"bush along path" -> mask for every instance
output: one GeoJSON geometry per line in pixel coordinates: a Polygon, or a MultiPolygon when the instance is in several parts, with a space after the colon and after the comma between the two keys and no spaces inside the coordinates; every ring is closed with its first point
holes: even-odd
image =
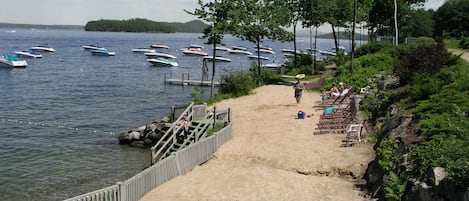
{"type": "MultiPolygon", "coordinates": [[[[375,81],[376,92],[362,100],[361,108],[369,117],[376,127],[376,159],[369,164],[365,177],[371,195],[380,200],[401,200],[405,201],[434,200],[469,200],[469,117],[467,113],[469,109],[469,69],[469,55],[463,51],[453,50],[447,50],[442,44],[431,42],[421,42],[403,44],[393,48],[384,48],[376,52],[376,48],[370,48],[374,43],[366,44],[361,51],[368,49],[375,51],[357,59],[359,68],[365,67],[367,62],[379,57],[379,63],[375,68],[381,68],[383,72],[392,72],[398,76],[394,79],[388,79],[391,75],[381,75],[377,77],[358,78],[354,80],[350,75],[350,82],[358,82],[375,81]],[[390,68],[383,63],[383,58],[394,57],[396,62],[390,68]]],[[[343,67],[338,67],[339,76],[343,67]]]]}

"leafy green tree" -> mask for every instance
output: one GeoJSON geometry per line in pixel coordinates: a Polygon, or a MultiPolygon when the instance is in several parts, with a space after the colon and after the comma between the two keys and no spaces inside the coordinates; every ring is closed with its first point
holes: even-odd
{"type": "Polygon", "coordinates": [[[287,0],[288,4],[288,8],[290,11],[290,17],[289,17],[291,25],[293,26],[293,34],[294,54],[294,58],[293,63],[295,67],[297,64],[297,53],[296,55],[297,50],[296,35],[296,30],[298,22],[301,20],[301,14],[300,16],[301,8],[300,0],[287,0]]]}
{"type": "MultiPolygon", "coordinates": [[[[227,31],[229,21],[228,14],[232,7],[229,0],[215,0],[214,2],[204,3],[200,0],[198,3],[200,7],[193,12],[185,11],[188,13],[194,15],[203,20],[207,21],[212,24],[212,25],[205,30],[205,34],[213,43],[213,61],[215,61],[216,53],[216,48],[217,42],[221,41],[224,35],[227,31]]],[[[211,86],[210,97],[213,97],[214,86],[214,82],[216,69],[216,62],[212,62],[212,71],[211,86]]]]}
{"type": "Polygon", "coordinates": [[[434,31],[436,36],[443,36],[447,35],[451,37],[464,37],[469,36],[469,26],[467,26],[467,22],[469,22],[469,0],[447,0],[436,12],[434,17],[435,25],[434,31]]]}
{"type": "Polygon", "coordinates": [[[401,25],[400,34],[401,38],[414,37],[420,37],[427,36],[429,37],[433,35],[433,25],[434,27],[433,15],[434,11],[430,10],[426,10],[422,8],[418,9],[413,9],[409,11],[408,15],[405,16],[401,25]]]}
{"type": "MultiPolygon", "coordinates": [[[[310,27],[308,28],[314,27],[316,31],[314,42],[314,47],[311,48],[314,50],[316,49],[317,39],[317,28],[321,25],[327,22],[326,13],[326,4],[328,0],[301,0],[300,3],[301,7],[300,8],[300,15],[303,27],[310,27]]],[[[316,67],[315,57],[313,53],[311,56],[313,60],[312,63],[312,74],[314,74],[314,72],[317,68],[316,67]]]]}
{"type": "MultiPolygon", "coordinates": [[[[263,39],[268,38],[266,39],[285,41],[290,41],[293,35],[284,28],[289,25],[290,19],[290,11],[288,8],[288,1],[278,0],[229,0],[231,9],[226,10],[229,21],[229,32],[233,35],[242,39],[247,40],[256,44],[257,49],[259,49],[263,39]]],[[[260,85],[260,67],[257,74],[257,84],[260,85]]],[[[260,58],[258,58],[257,62],[259,67],[260,65],[260,58]]],[[[260,50],[256,53],[260,56],[260,50]]]]}
{"type": "Polygon", "coordinates": [[[326,14],[327,22],[331,25],[332,31],[334,37],[335,47],[336,52],[340,51],[338,47],[339,45],[336,33],[336,28],[345,26],[346,23],[352,21],[353,3],[353,1],[347,0],[329,0],[331,1],[327,1],[326,5],[327,11],[326,9],[326,14]]]}
{"type": "MultiPolygon", "coordinates": [[[[394,1],[384,0],[374,0],[371,8],[369,13],[368,24],[371,30],[375,30],[373,34],[378,35],[385,36],[394,35],[395,31],[396,31],[394,23],[395,18],[394,15],[395,8],[394,1]]],[[[425,2],[425,0],[396,0],[397,6],[398,6],[397,11],[398,11],[397,15],[398,31],[405,24],[410,17],[411,12],[414,6],[418,6],[425,2]]],[[[402,36],[397,40],[403,40],[402,36]]],[[[397,34],[406,36],[408,34],[397,34]]]]}

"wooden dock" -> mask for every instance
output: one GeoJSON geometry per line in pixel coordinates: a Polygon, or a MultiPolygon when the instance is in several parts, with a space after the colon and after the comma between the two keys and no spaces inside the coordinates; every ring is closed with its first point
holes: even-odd
{"type": "MultiPolygon", "coordinates": [[[[181,85],[186,86],[190,85],[195,86],[211,86],[211,81],[209,80],[198,80],[190,79],[190,78],[189,74],[183,74],[181,79],[172,78],[172,77],[171,73],[169,78],[168,79],[165,73],[164,80],[164,84],[181,85]]],[[[216,81],[214,81],[214,86],[220,86],[220,82],[216,81]]]]}

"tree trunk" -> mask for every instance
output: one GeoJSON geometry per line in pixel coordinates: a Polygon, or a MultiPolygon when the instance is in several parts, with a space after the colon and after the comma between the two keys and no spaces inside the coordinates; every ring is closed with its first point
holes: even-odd
{"type": "Polygon", "coordinates": [[[334,38],[335,48],[337,52],[338,47],[338,43],[336,34],[334,25],[332,24],[331,24],[333,36],[334,38]]]}
{"type": "Polygon", "coordinates": [[[257,64],[258,64],[257,71],[257,86],[260,86],[260,78],[261,70],[260,53],[260,36],[257,36],[256,40],[257,52],[258,59],[256,60],[258,61],[257,64]]]}
{"type": "Polygon", "coordinates": [[[296,37],[296,29],[297,21],[295,21],[293,27],[293,31],[294,37],[293,35],[294,49],[294,67],[297,67],[297,56],[296,52],[297,48],[296,37]]]}

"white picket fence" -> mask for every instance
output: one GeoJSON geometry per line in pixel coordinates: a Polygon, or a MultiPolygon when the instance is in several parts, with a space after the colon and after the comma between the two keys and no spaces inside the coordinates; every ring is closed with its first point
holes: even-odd
{"type": "Polygon", "coordinates": [[[183,149],[173,153],[169,156],[160,161],[127,180],[105,188],[65,200],[66,201],[137,201],[153,189],[167,181],[179,175],[182,175],[190,171],[196,166],[208,161],[218,149],[219,147],[232,138],[232,123],[228,121],[228,125],[213,135],[196,142],[183,149]]]}

